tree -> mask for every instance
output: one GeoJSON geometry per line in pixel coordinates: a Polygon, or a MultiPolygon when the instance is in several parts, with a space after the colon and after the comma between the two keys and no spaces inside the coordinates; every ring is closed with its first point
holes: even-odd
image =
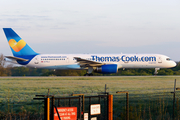
{"type": "Polygon", "coordinates": [[[29,75],[29,71],[30,73],[29,68],[25,67],[14,67],[10,70],[12,71],[12,76],[25,76],[29,75]]]}

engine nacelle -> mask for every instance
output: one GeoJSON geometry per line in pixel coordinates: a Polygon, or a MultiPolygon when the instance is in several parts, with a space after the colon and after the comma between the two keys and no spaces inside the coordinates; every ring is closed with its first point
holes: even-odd
{"type": "Polygon", "coordinates": [[[102,67],[97,67],[94,71],[94,72],[103,73],[117,73],[118,71],[118,69],[117,64],[107,64],[105,65],[100,66],[102,67]]]}

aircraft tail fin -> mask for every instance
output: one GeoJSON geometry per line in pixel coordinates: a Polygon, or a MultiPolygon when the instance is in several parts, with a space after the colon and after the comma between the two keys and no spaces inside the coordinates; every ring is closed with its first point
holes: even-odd
{"type": "Polygon", "coordinates": [[[34,50],[30,48],[28,44],[22,39],[10,28],[3,28],[5,34],[7,39],[12,52],[15,57],[21,56],[36,55],[37,55],[37,54],[34,50]]]}

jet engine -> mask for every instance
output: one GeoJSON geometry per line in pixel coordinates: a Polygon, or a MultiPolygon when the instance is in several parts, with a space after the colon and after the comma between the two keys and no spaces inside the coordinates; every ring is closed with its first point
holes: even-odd
{"type": "Polygon", "coordinates": [[[118,71],[118,69],[117,64],[108,64],[104,65],[100,66],[102,67],[97,67],[94,71],[94,72],[103,73],[110,73],[108,74],[113,73],[117,73],[118,71]]]}

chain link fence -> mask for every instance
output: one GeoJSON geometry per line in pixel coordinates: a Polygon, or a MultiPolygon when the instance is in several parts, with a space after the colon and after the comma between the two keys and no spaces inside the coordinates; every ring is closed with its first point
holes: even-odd
{"type": "MultiPolygon", "coordinates": [[[[174,94],[170,93],[174,91],[154,93],[138,94],[131,94],[131,92],[129,92],[129,120],[147,120],[145,119],[151,120],[160,119],[165,120],[174,118],[176,120],[180,119],[180,90],[177,90],[175,96],[175,104],[173,104],[173,95],[174,94]],[[175,107],[172,106],[174,105],[175,107]]],[[[44,104],[42,100],[34,100],[22,102],[14,102],[10,101],[6,100],[8,101],[1,101],[0,104],[0,119],[3,120],[43,120],[44,118],[44,104]]],[[[113,93],[113,119],[116,120],[125,120],[126,118],[126,95],[124,94],[117,94],[113,93]]],[[[73,105],[73,101],[66,100],[68,101],[62,101],[69,106],[69,104],[73,105]]],[[[85,104],[89,104],[89,100],[87,97],[85,100],[85,104]]],[[[86,109],[89,109],[85,107],[85,112],[87,112],[86,109]]],[[[94,101],[98,101],[97,97],[94,101]]],[[[104,109],[103,105],[102,107],[102,111],[104,109]]],[[[57,103],[58,105],[58,100],[57,103]]]]}
{"type": "MultiPolygon", "coordinates": [[[[155,119],[162,120],[173,119],[173,110],[174,108],[174,118],[175,120],[179,120],[180,118],[180,91],[176,91],[175,107],[173,108],[173,95],[171,92],[167,92],[152,94],[129,94],[129,119],[132,120],[147,120],[145,119],[152,120],[157,120],[155,119]]],[[[113,116],[114,120],[125,120],[126,118],[126,95],[124,94],[116,95],[118,94],[114,95],[114,112],[113,116]]]]}

